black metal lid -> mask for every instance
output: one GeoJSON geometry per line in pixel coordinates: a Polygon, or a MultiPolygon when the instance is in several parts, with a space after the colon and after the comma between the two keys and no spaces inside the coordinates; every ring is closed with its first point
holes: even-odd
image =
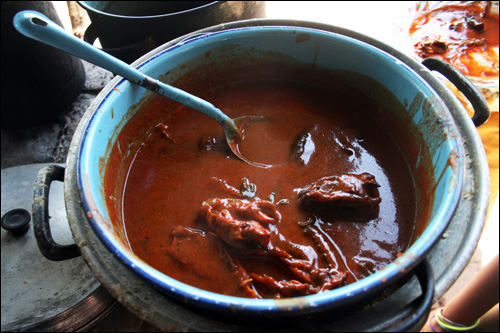
{"type": "Polygon", "coordinates": [[[12,209],[2,216],[1,221],[1,226],[6,230],[11,232],[14,236],[18,237],[23,235],[29,230],[30,226],[31,215],[27,210],[20,208],[16,209],[12,209]]]}

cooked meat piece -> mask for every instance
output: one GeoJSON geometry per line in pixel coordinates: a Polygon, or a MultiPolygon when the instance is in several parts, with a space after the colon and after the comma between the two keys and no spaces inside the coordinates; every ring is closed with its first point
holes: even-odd
{"type": "Polygon", "coordinates": [[[239,287],[249,297],[256,298],[260,298],[250,282],[252,280],[241,263],[226,250],[219,239],[214,233],[180,226],[174,228],[171,234],[171,241],[165,252],[178,264],[184,266],[189,274],[193,274],[197,279],[201,278],[208,281],[219,281],[223,280],[231,283],[235,278],[239,283],[239,287]],[[201,253],[209,254],[204,261],[199,260],[201,253]]]}
{"type": "Polygon", "coordinates": [[[415,46],[416,49],[423,58],[426,58],[433,55],[438,54],[445,54],[448,50],[448,44],[442,41],[436,40],[430,40],[428,41],[424,41],[418,42],[415,46]]]}
{"type": "Polygon", "coordinates": [[[284,281],[279,281],[271,277],[264,274],[259,274],[251,273],[250,275],[253,281],[254,282],[264,287],[270,291],[276,293],[281,297],[291,297],[311,294],[316,292],[315,291],[312,285],[308,283],[302,283],[296,280],[284,281]]]}
{"type": "Polygon", "coordinates": [[[353,174],[325,177],[311,184],[298,193],[299,201],[302,208],[317,214],[321,216],[335,218],[348,221],[365,222],[377,218],[379,213],[379,205],[381,201],[378,190],[379,184],[375,181],[375,177],[367,172],[359,175],[353,174]]]}
{"type": "Polygon", "coordinates": [[[279,281],[265,274],[260,274],[250,273],[250,276],[254,282],[264,287],[269,290],[278,294],[277,296],[284,297],[291,297],[315,294],[319,292],[322,292],[336,288],[344,281],[347,275],[346,273],[341,273],[337,275],[333,274],[325,274],[320,284],[304,283],[296,280],[284,281],[279,281]]]}
{"type": "Polygon", "coordinates": [[[253,252],[257,249],[266,249],[272,235],[266,226],[269,224],[274,224],[278,222],[280,218],[279,214],[272,203],[264,200],[252,201],[241,199],[211,199],[203,203],[201,211],[202,219],[206,221],[210,230],[220,237],[224,242],[233,247],[240,250],[253,252]]]}
{"type": "MultiPolygon", "coordinates": [[[[288,241],[274,229],[272,233],[268,225],[279,223],[280,215],[273,204],[268,201],[259,200],[251,201],[244,199],[211,199],[203,203],[201,211],[201,220],[206,221],[210,231],[221,239],[222,247],[227,247],[226,255],[232,260],[233,271],[237,272],[241,282],[241,288],[245,288],[247,295],[256,291],[252,287],[254,282],[264,287],[269,291],[277,293],[282,296],[296,296],[310,294],[334,288],[340,284],[346,278],[346,273],[340,273],[335,269],[317,267],[317,263],[308,259],[306,254],[298,247],[288,241]],[[270,276],[253,273],[247,273],[237,257],[232,254],[240,256],[265,257],[269,259],[269,263],[273,262],[277,265],[284,267],[295,278],[289,281],[279,281],[270,276]]],[[[259,296],[256,292],[254,298],[259,296]]]]}
{"type": "Polygon", "coordinates": [[[179,264],[185,267],[191,272],[205,279],[218,279],[217,272],[210,268],[214,265],[221,266],[230,266],[228,261],[224,252],[220,247],[218,238],[212,233],[180,226],[175,228],[171,233],[171,240],[166,250],[168,255],[179,264]],[[198,260],[197,253],[202,254],[200,253],[210,251],[210,263],[198,260]]]}

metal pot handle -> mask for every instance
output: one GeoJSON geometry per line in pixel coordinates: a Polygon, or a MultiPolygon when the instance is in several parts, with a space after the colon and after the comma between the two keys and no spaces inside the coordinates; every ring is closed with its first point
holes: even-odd
{"type": "Polygon", "coordinates": [[[33,227],[36,240],[41,253],[48,259],[54,261],[62,261],[80,256],[79,248],[76,244],[68,245],[62,245],[58,244],[53,240],[50,228],[48,207],[49,203],[48,198],[51,181],[64,181],[65,168],[55,165],[50,165],[39,170],[35,181],[32,207],[33,227]]]}
{"type": "Polygon", "coordinates": [[[421,288],[422,294],[415,299],[403,308],[397,311],[379,327],[373,327],[371,331],[378,332],[384,331],[387,332],[406,332],[416,328],[420,329],[425,323],[430,313],[433,302],[435,286],[434,276],[432,268],[427,258],[427,256],[413,271],[416,276],[421,288]]]}
{"type": "MultiPolygon", "coordinates": [[[[415,330],[419,330],[425,323],[429,315],[433,301],[435,285],[432,267],[426,257],[412,272],[416,275],[421,288],[421,294],[402,308],[392,309],[388,312],[384,308],[378,311],[382,314],[374,319],[365,318],[361,315],[359,319],[360,326],[353,328],[353,331],[368,332],[403,332],[415,330]]],[[[310,320],[299,319],[299,325],[305,330],[319,332],[336,332],[335,327],[335,323],[322,325],[310,320]]],[[[359,312],[363,314],[364,309],[359,312]]]]}
{"type": "Polygon", "coordinates": [[[465,75],[463,75],[460,71],[450,64],[438,58],[427,58],[422,61],[422,64],[430,70],[434,70],[439,72],[445,76],[449,81],[453,83],[458,90],[464,94],[471,104],[474,110],[474,114],[472,120],[475,126],[479,127],[487,121],[490,115],[490,111],[488,103],[483,95],[465,75]]]}

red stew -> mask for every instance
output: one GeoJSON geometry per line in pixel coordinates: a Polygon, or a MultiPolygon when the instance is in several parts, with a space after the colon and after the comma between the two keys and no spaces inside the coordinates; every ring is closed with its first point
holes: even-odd
{"type": "Polygon", "coordinates": [[[274,298],[298,296],[321,292],[357,281],[381,269],[407,249],[416,233],[416,192],[411,173],[402,152],[394,140],[372,115],[373,111],[385,108],[366,96],[345,92],[353,89],[325,90],[316,86],[283,80],[266,80],[207,86],[193,91],[217,106],[233,118],[246,115],[264,115],[268,120],[255,123],[245,129],[241,149],[244,156],[257,162],[274,165],[266,169],[253,166],[238,160],[228,148],[219,124],[205,115],[160,97],[152,97],[122,131],[113,149],[107,172],[108,206],[116,211],[116,219],[133,252],[150,265],[170,276],[193,286],[218,293],[243,297],[274,298]],[[123,194],[115,192],[117,188],[123,188],[123,194]],[[133,153],[127,157],[127,148],[133,153]]]}
{"type": "Polygon", "coordinates": [[[416,51],[421,58],[436,57],[448,62],[468,76],[485,78],[498,77],[499,73],[499,21],[498,12],[491,12],[492,1],[474,1],[461,4],[444,5],[430,11],[426,11],[412,22],[409,32],[416,51]]]}

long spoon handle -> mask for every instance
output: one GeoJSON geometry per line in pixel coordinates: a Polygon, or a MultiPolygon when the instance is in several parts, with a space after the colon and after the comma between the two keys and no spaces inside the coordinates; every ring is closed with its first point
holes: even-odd
{"type": "Polygon", "coordinates": [[[13,20],[15,28],[21,33],[28,37],[44,43],[78,57],[110,71],[132,82],[145,88],[203,113],[218,121],[224,127],[234,127],[233,131],[239,132],[231,119],[220,110],[210,103],[204,100],[175,87],[165,84],[142,73],[128,64],[100,50],[68,33],[62,28],[43,15],[35,11],[28,11],[17,12],[13,20]]]}

